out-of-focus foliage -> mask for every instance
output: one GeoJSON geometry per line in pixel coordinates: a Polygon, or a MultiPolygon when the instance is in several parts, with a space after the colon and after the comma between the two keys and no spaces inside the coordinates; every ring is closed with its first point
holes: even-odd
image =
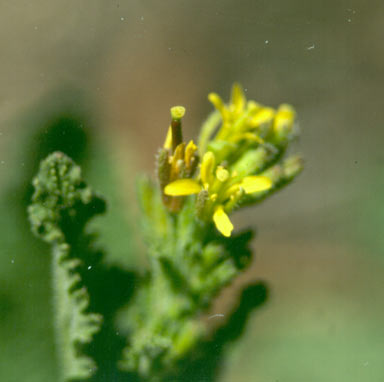
{"type": "MultiPolygon", "coordinates": [[[[0,335],[2,348],[7,350],[0,353],[0,364],[5,366],[0,368],[0,380],[12,382],[24,379],[32,382],[53,381],[58,380],[58,372],[54,342],[54,325],[52,307],[52,291],[51,258],[47,247],[34,237],[27,223],[26,209],[32,195],[31,180],[40,162],[47,154],[56,150],[60,150],[77,159],[86,168],[86,172],[92,179],[95,172],[95,185],[108,196],[110,209],[104,219],[108,223],[108,227],[103,234],[102,245],[108,248],[110,256],[107,261],[106,270],[102,273],[104,282],[99,284],[100,274],[96,267],[92,271],[87,269],[87,277],[96,281],[87,283],[98,291],[99,300],[93,301],[90,308],[94,311],[102,305],[107,329],[110,318],[110,312],[129,298],[129,290],[110,296],[110,286],[114,285],[118,288],[123,283],[127,285],[133,276],[120,271],[112,263],[128,264],[134,261],[128,257],[135,245],[133,240],[126,234],[129,230],[126,217],[121,214],[121,209],[117,204],[113,174],[109,171],[99,171],[110,162],[105,154],[106,148],[99,145],[94,123],[90,123],[77,92],[54,93],[53,99],[61,99],[61,104],[50,104],[47,109],[37,107],[33,113],[29,113],[29,118],[19,118],[18,123],[26,127],[19,132],[18,140],[10,143],[19,149],[6,158],[7,167],[13,175],[12,181],[2,188],[0,195],[0,219],[2,244],[0,294],[0,335]],[[119,245],[115,244],[115,235],[120,235],[127,252],[122,251],[119,245]]],[[[93,357],[108,370],[113,353],[109,351],[108,356],[91,351],[93,357]]],[[[98,334],[96,342],[105,335],[105,330],[98,334]]],[[[98,220],[91,225],[97,229],[98,220]]]]}

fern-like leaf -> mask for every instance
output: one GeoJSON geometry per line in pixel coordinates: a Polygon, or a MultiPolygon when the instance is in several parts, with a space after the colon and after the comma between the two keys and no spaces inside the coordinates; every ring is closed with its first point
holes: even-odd
{"type": "Polygon", "coordinates": [[[92,340],[94,335],[101,327],[102,317],[98,314],[89,312],[89,295],[81,277],[85,264],[81,253],[77,253],[75,244],[83,234],[84,228],[89,219],[105,210],[105,202],[88,187],[82,179],[80,168],[69,158],[62,153],[56,152],[47,157],[41,164],[39,172],[33,182],[35,189],[28,212],[33,232],[43,240],[51,245],[53,256],[52,263],[56,335],[58,352],[61,369],[62,380],[66,382],[85,380],[90,378],[96,372],[96,366],[94,361],[86,355],[86,347],[92,340]]]}

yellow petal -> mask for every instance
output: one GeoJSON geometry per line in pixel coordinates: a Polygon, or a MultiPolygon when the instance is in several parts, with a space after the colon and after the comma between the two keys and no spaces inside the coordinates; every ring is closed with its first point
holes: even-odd
{"type": "Polygon", "coordinates": [[[201,166],[200,172],[200,176],[202,181],[204,185],[209,184],[213,181],[212,180],[213,170],[215,166],[215,157],[213,153],[214,152],[209,151],[204,154],[201,166]]]}
{"type": "Polygon", "coordinates": [[[266,191],[272,187],[272,182],[268,177],[264,176],[248,176],[242,179],[241,186],[244,190],[246,194],[249,194],[262,191],[266,191]]]}
{"type": "Polygon", "coordinates": [[[218,94],[211,92],[208,96],[209,101],[211,102],[218,111],[222,112],[222,111],[225,107],[224,103],[220,96],[218,94]]]}
{"type": "Polygon", "coordinates": [[[291,106],[286,104],[281,104],[276,114],[274,122],[274,127],[275,131],[277,131],[285,129],[291,129],[295,118],[295,114],[296,114],[294,110],[291,106]]]}
{"type": "Polygon", "coordinates": [[[246,99],[241,85],[237,83],[235,83],[232,88],[231,97],[231,105],[236,113],[240,114],[244,109],[246,103],[246,99]]]}
{"type": "Polygon", "coordinates": [[[171,167],[170,180],[176,179],[180,177],[180,171],[183,166],[183,162],[185,149],[185,143],[183,142],[176,147],[174,154],[171,158],[171,167]]]}
{"type": "Polygon", "coordinates": [[[220,113],[224,122],[226,120],[228,119],[228,114],[229,114],[228,110],[223,101],[219,95],[215,93],[211,93],[207,96],[209,100],[220,113]]]}
{"type": "Polygon", "coordinates": [[[213,216],[213,220],[218,231],[222,233],[224,236],[229,237],[231,236],[231,233],[234,227],[225,211],[224,212],[223,206],[218,206],[215,211],[213,216]]]}
{"type": "Polygon", "coordinates": [[[172,160],[175,162],[179,160],[183,160],[184,159],[185,147],[185,143],[183,142],[176,147],[172,160]]]}
{"type": "Polygon", "coordinates": [[[251,118],[249,122],[251,126],[256,127],[265,123],[270,122],[273,118],[275,114],[275,110],[271,108],[262,108],[261,110],[257,112],[253,118],[251,118]]]}
{"type": "Polygon", "coordinates": [[[167,133],[166,139],[164,143],[164,148],[166,149],[170,149],[168,150],[172,149],[172,129],[170,125],[167,133]]]}
{"type": "Polygon", "coordinates": [[[193,140],[191,140],[186,147],[185,152],[185,162],[188,167],[190,167],[192,159],[198,148],[197,147],[194,143],[193,140]]]}
{"type": "Polygon", "coordinates": [[[254,115],[261,107],[262,106],[258,103],[252,100],[249,100],[247,103],[247,109],[250,115],[254,115]]]}
{"type": "Polygon", "coordinates": [[[180,179],[170,183],[164,188],[164,192],[166,195],[173,196],[183,196],[195,194],[199,193],[201,190],[201,185],[197,182],[191,179],[180,179]]]}

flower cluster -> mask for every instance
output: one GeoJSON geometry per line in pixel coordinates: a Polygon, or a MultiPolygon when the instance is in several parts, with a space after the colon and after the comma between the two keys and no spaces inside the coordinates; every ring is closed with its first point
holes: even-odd
{"type": "Polygon", "coordinates": [[[194,194],[198,194],[197,204],[196,205],[198,217],[204,220],[208,220],[212,218],[218,230],[225,236],[230,236],[233,229],[233,226],[227,214],[232,210],[243,195],[267,190],[272,187],[272,183],[270,179],[264,176],[247,176],[242,178],[235,172],[232,173],[222,165],[216,165],[215,155],[210,151],[204,155],[201,165],[199,178],[197,180],[189,179],[183,179],[177,180],[167,185],[164,191],[166,195],[177,196],[182,196],[194,194]]]}
{"type": "Polygon", "coordinates": [[[217,229],[228,238],[231,234],[233,227],[228,215],[249,195],[265,193],[274,188],[274,180],[269,177],[268,169],[280,159],[290,139],[293,135],[295,114],[293,107],[283,104],[277,110],[263,106],[253,101],[247,101],[241,86],[234,84],[230,102],[227,106],[215,92],[208,95],[216,110],[204,125],[201,132],[198,147],[192,141],[186,146],[182,143],[181,130],[175,128],[176,125],[181,128],[181,118],[184,114],[184,108],[178,107],[171,109],[172,121],[164,147],[160,152],[158,163],[158,172],[165,205],[174,213],[181,208],[183,197],[196,194],[196,213],[198,218],[204,221],[213,221],[217,229]],[[198,176],[194,178],[194,172],[198,162],[197,150],[202,157],[198,176]]]}

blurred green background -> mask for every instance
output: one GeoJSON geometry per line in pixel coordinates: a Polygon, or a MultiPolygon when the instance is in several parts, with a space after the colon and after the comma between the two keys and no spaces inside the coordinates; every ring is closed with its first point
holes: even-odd
{"type": "Polygon", "coordinates": [[[218,299],[212,310],[218,325],[235,301],[242,286],[259,279],[266,281],[270,288],[268,303],[253,313],[242,338],[229,348],[221,366],[217,381],[299,382],[384,381],[384,260],[383,256],[384,184],[382,173],[384,154],[382,149],[384,110],[382,97],[384,57],[383,42],[384,3],[378,0],[324,1],[233,1],[114,1],[13,1],[0,0],[0,208],[0,382],[53,382],[57,377],[52,334],[49,259],[48,248],[31,236],[25,209],[31,193],[30,182],[38,167],[38,161],[54,149],[63,149],[81,165],[90,184],[109,199],[109,212],[93,224],[101,233],[99,241],[108,254],[106,261],[127,268],[144,265],[143,246],[137,238],[137,208],[134,197],[134,180],[139,171],[153,173],[154,153],[163,141],[169,118],[169,107],[179,103],[186,106],[185,137],[195,137],[201,123],[211,109],[206,97],[209,91],[217,91],[227,99],[232,82],[239,81],[244,85],[247,96],[265,104],[275,106],[282,102],[292,103],[298,112],[302,136],[294,149],[306,158],[306,169],[294,184],[262,205],[234,216],[238,227],[258,226],[258,235],[254,243],[255,261],[246,274],[218,299]]]}

